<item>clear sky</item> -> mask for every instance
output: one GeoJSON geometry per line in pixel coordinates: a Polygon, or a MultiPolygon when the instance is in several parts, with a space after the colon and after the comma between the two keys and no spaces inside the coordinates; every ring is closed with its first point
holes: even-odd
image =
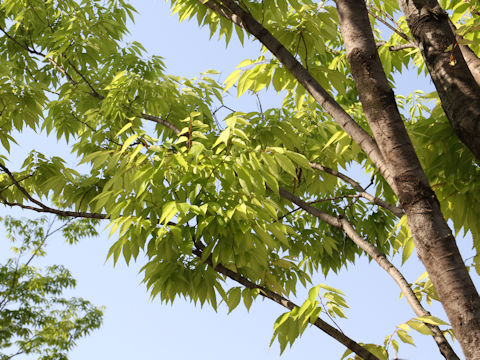
{"type": "MultiPolygon", "coordinates": [[[[106,306],[104,323],[101,329],[81,340],[71,353],[70,360],[101,359],[125,360],[130,359],[154,360],[167,359],[289,359],[339,359],[345,349],[315,328],[308,328],[302,337],[280,357],[278,343],[269,348],[274,320],[285,310],[276,304],[260,300],[254,303],[249,313],[241,305],[228,316],[226,306],[221,305],[217,313],[207,307],[201,308],[183,300],[178,300],[172,305],[161,304],[158,300],[151,301],[138,273],[143,259],[128,267],[120,260],[114,269],[111,261],[105,262],[107,252],[114,239],[108,239],[106,231],[101,237],[85,240],[74,246],[65,245],[59,237],[50,240],[46,262],[66,264],[78,281],[78,287],[69,293],[91,300],[94,304],[106,306]]],[[[131,38],[141,42],[150,53],[164,57],[168,73],[190,77],[208,69],[222,70],[220,79],[224,79],[242,59],[258,56],[259,43],[251,43],[242,48],[234,38],[227,50],[223,40],[210,39],[207,31],[198,29],[196,22],[178,24],[177,16],[169,16],[169,6],[161,1],[144,0],[132,2],[139,12],[135,25],[131,24],[131,38]]],[[[338,275],[333,275],[325,279],[320,276],[315,278],[316,283],[325,282],[344,291],[351,309],[347,311],[348,319],[336,321],[345,333],[359,342],[382,342],[385,336],[394,330],[395,326],[415,316],[403,298],[399,300],[400,292],[394,283],[374,262],[370,263],[365,258],[358,261],[356,265],[338,275]]],[[[33,148],[49,155],[61,155],[63,146],[31,133],[24,136],[21,147],[14,147],[11,156],[19,161],[33,148]]],[[[402,345],[399,357],[410,359],[442,359],[432,339],[421,335],[414,335],[419,346],[402,345]]],[[[408,260],[409,270],[404,274],[411,283],[424,271],[414,255],[408,260]]],[[[415,85],[416,74],[402,78],[403,91],[413,91],[412,86],[425,89],[425,79],[415,85]]],[[[230,103],[238,110],[256,106],[255,97],[243,97],[237,102],[233,96],[230,103]]],[[[281,100],[268,93],[261,98],[267,105],[278,104],[281,100]]],[[[462,245],[465,258],[471,255],[471,241],[465,240],[462,245]]],[[[0,208],[0,215],[9,214],[18,215],[22,212],[0,208]]],[[[435,315],[447,319],[438,306],[434,311],[435,315]]],[[[300,292],[297,300],[300,304],[306,292],[300,292]]],[[[0,249],[4,254],[5,242],[2,238],[0,249]]],[[[23,213],[24,217],[35,214],[23,213]]],[[[19,168],[14,163],[11,168],[19,168]]]]}

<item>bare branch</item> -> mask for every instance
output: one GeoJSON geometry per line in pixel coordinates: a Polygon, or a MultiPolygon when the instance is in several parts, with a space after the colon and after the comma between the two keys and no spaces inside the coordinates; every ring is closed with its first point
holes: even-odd
{"type": "Polygon", "coordinates": [[[393,205],[385,201],[366,192],[366,191],[358,182],[344,174],[335,170],[321,165],[317,163],[310,162],[310,166],[313,168],[337,177],[341,179],[352,186],[357,191],[359,196],[364,198],[371,202],[388,210],[393,214],[398,217],[402,217],[404,215],[404,211],[400,208],[393,205]]]}
{"type": "MultiPolygon", "coordinates": [[[[404,44],[398,45],[390,46],[387,48],[391,51],[399,51],[407,49],[415,48],[419,48],[417,46],[409,43],[408,44],[404,44]]],[[[387,42],[383,41],[379,41],[381,42],[376,42],[376,47],[378,48],[387,44],[387,42]]]]}
{"type": "Polygon", "coordinates": [[[152,121],[164,126],[168,128],[173,131],[176,135],[179,135],[181,131],[180,129],[173,124],[165,120],[148,114],[142,113],[141,115],[144,119],[152,121]]]}

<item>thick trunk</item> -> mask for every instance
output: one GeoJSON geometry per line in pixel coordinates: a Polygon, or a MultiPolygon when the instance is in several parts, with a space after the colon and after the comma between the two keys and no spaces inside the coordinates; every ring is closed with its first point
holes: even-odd
{"type": "MultiPolygon", "coordinates": [[[[480,84],[480,58],[478,58],[476,54],[472,51],[468,45],[459,45],[462,54],[464,58],[469,69],[477,83],[480,84]]],[[[457,41],[461,41],[462,37],[456,34],[456,28],[454,24],[449,20],[449,24],[452,31],[455,34],[457,41]]]]}
{"type": "Polygon", "coordinates": [[[460,45],[460,49],[469,69],[470,69],[471,72],[475,80],[479,85],[480,83],[480,60],[472,50],[468,46],[464,45],[460,45]]]}
{"type": "MultiPolygon", "coordinates": [[[[425,62],[441,100],[443,108],[452,126],[460,140],[472,151],[476,158],[480,161],[480,88],[473,77],[460,48],[456,43],[456,37],[450,26],[448,15],[442,10],[436,0],[398,0],[403,11],[412,34],[418,43],[425,62]],[[449,46],[453,47],[451,51],[445,51],[449,46]]],[[[465,54],[469,55],[470,65],[474,66],[475,61],[466,49],[462,49],[465,54]]]]}
{"type": "Polygon", "coordinates": [[[351,117],[326,91],[297,59],[261,24],[249,13],[242,8],[233,0],[222,0],[221,3],[213,0],[196,0],[205,6],[239,26],[243,28],[249,33],[256,37],[264,46],[270,50],[285,67],[322,107],[362,149],[379,171],[391,187],[395,189],[395,184],[385,164],[377,145],[370,135],[358,124],[351,117]]]}
{"type": "MultiPolygon", "coordinates": [[[[422,169],[397,108],[393,92],[386,79],[376,48],[364,1],[350,0],[336,0],[339,14],[342,34],[346,47],[347,55],[365,114],[381,152],[395,181],[399,200],[407,215],[419,257],[425,265],[464,352],[468,359],[480,359],[480,299],[466,269],[450,229],[444,219],[435,195],[422,169]]],[[[441,348],[442,353],[452,359],[454,354],[449,353],[447,347],[441,348]]]]}

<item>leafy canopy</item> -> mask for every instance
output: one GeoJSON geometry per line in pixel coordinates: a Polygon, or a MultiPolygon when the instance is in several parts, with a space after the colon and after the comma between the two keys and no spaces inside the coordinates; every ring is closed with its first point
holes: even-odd
{"type": "Polygon", "coordinates": [[[16,246],[11,249],[15,256],[6,260],[0,267],[0,359],[8,360],[20,355],[36,355],[38,359],[45,360],[67,359],[67,352],[75,345],[76,341],[101,326],[102,318],[102,309],[93,306],[90,302],[80,298],[65,298],[61,296],[64,290],[75,287],[75,281],[68,270],[64,266],[54,265],[41,269],[32,265],[32,260],[45,255],[46,242],[49,236],[63,228],[65,235],[74,232],[77,237],[83,235],[78,231],[78,224],[67,223],[53,231],[51,222],[47,227],[46,218],[22,221],[7,217],[2,220],[6,237],[16,246]]]}
{"type": "MultiPolygon", "coordinates": [[[[222,299],[232,311],[242,299],[247,309],[264,288],[286,297],[295,295],[298,285],[310,286],[312,274],[337,272],[365,253],[338,228],[301,209],[281,195],[283,188],[322,212],[349,221],[360,236],[386,255],[401,253],[404,262],[413,251],[413,244],[405,219],[371,199],[375,197],[394,206],[397,198],[366,156],[265,48],[257,58],[242,61],[223,85],[214,80],[215,72],[209,71],[192,80],[167,75],[160,57],[147,55],[140,43],[123,43],[128,18],[133,19],[134,8],[124,1],[82,1],[4,0],[0,6],[0,71],[1,143],[7,152],[17,133],[27,127],[64,139],[90,171],[82,175],[60,157],[49,158],[32,151],[18,172],[0,174],[1,201],[6,205],[23,207],[35,200],[31,208],[67,216],[108,219],[111,233],[119,237],[108,253],[116,263],[121,255],[127,262],[145,255],[144,281],[152,296],[168,302],[179,296],[216,307],[222,299]],[[218,112],[224,105],[224,93],[235,89],[239,97],[269,88],[284,96],[283,107],[254,112],[218,112]],[[336,172],[360,168],[371,180],[371,198],[363,197],[359,183],[336,172]],[[248,279],[250,285],[242,289],[225,280],[229,271],[248,279]],[[52,205],[38,202],[45,197],[52,205]],[[11,186],[13,176],[20,186],[11,186]]],[[[397,95],[408,131],[445,214],[457,231],[471,232],[478,251],[480,230],[478,210],[480,171],[469,151],[456,138],[440,106],[437,94],[417,91],[407,96],[397,95]]],[[[335,9],[330,1],[265,0],[241,2],[285,46],[363,127],[368,129],[347,63],[335,9]]],[[[399,15],[396,0],[370,2],[380,56],[389,80],[394,88],[396,76],[409,69],[426,70],[418,49],[407,46],[402,34],[411,37],[404,18],[399,15]],[[381,24],[393,20],[398,31],[390,33],[381,24]]],[[[319,304],[319,287],[313,287],[305,304],[279,317],[273,330],[283,349],[323,312],[342,317],[346,304],[340,291],[328,288],[323,297],[328,300],[324,310],[319,304]]],[[[193,0],[172,0],[172,9],[181,20],[193,18],[229,43],[234,30],[240,41],[249,41],[243,30],[193,0]]],[[[474,50],[478,50],[478,19],[469,15],[474,5],[457,0],[442,2],[474,50]]],[[[437,300],[429,279],[421,279],[413,286],[418,295],[437,300]]],[[[388,336],[384,344],[368,346],[380,358],[386,358],[390,342],[398,350],[398,344],[388,336]]],[[[404,329],[395,333],[403,342],[413,342],[404,329]]],[[[410,328],[427,333],[423,326],[410,324],[410,328]]],[[[480,270],[478,256],[473,264],[480,270]]],[[[2,155],[2,165],[9,159],[2,155]]]]}

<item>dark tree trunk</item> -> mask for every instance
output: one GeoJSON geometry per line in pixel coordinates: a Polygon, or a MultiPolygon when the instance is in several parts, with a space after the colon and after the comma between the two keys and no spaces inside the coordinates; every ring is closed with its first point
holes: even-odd
{"type": "MultiPolygon", "coordinates": [[[[480,84],[480,58],[472,51],[468,45],[464,45],[460,44],[459,46],[462,54],[471,73],[477,83],[480,84]]],[[[461,41],[463,38],[456,34],[456,28],[454,24],[449,20],[449,24],[452,31],[456,36],[457,41],[461,41]]]]}
{"type": "MultiPolygon", "coordinates": [[[[417,42],[442,103],[443,108],[452,126],[460,140],[472,151],[476,158],[480,161],[480,88],[473,76],[456,41],[456,37],[451,28],[451,24],[447,15],[435,0],[397,0],[404,13],[410,30],[417,42]],[[449,46],[453,47],[451,51],[446,51],[449,46]]],[[[469,59],[470,65],[474,70],[476,62],[472,53],[466,49],[462,49],[469,59]]]]}
{"type": "MultiPolygon", "coordinates": [[[[463,262],[454,238],[440,210],[439,204],[422,169],[397,108],[393,92],[388,83],[377,52],[365,3],[357,0],[337,0],[341,29],[347,52],[347,56],[365,114],[378,145],[396,184],[396,192],[408,218],[408,222],[412,232],[418,254],[425,266],[436,289],[458,339],[468,359],[480,359],[480,298],[463,262]]],[[[447,344],[439,348],[447,358],[455,358],[447,344]]]]}

